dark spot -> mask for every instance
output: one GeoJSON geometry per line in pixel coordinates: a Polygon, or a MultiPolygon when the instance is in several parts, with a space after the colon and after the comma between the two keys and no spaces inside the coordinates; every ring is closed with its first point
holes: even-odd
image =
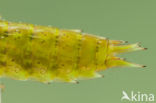
{"type": "Polygon", "coordinates": [[[46,40],[42,40],[41,43],[43,44],[45,41],[46,40]]]}
{"type": "Polygon", "coordinates": [[[56,69],[58,67],[55,63],[52,67],[52,69],[56,69]]]}
{"type": "Polygon", "coordinates": [[[96,52],[98,52],[99,51],[99,47],[97,45],[96,47],[96,52]]]}
{"type": "Polygon", "coordinates": [[[14,62],[15,60],[14,59],[10,60],[14,62]]]}
{"type": "Polygon", "coordinates": [[[18,73],[18,70],[14,70],[15,73],[18,73]]]}
{"type": "Polygon", "coordinates": [[[81,46],[83,44],[79,43],[78,46],[81,46]]]}
{"type": "Polygon", "coordinates": [[[76,62],[79,63],[80,61],[80,56],[77,56],[77,58],[76,62]]]}
{"type": "Polygon", "coordinates": [[[7,37],[10,36],[6,33],[5,32],[3,36],[5,37],[7,37]]]}
{"type": "Polygon", "coordinates": [[[64,67],[64,64],[60,65],[64,67]]]}
{"type": "Polygon", "coordinates": [[[57,35],[56,38],[57,40],[59,37],[59,35],[57,35]]]}
{"type": "Polygon", "coordinates": [[[148,66],[143,65],[142,67],[144,68],[148,66]]]}
{"type": "Polygon", "coordinates": [[[81,47],[76,48],[79,50],[80,48],[81,47]]]}
{"type": "Polygon", "coordinates": [[[77,59],[80,60],[80,56],[77,56],[77,59]]]}
{"type": "Polygon", "coordinates": [[[35,34],[31,34],[33,35],[29,36],[29,39],[32,40],[34,39],[35,34]]]}
{"type": "Polygon", "coordinates": [[[41,64],[40,63],[38,60],[37,64],[41,64]]]}
{"type": "Polygon", "coordinates": [[[63,51],[65,48],[66,47],[62,47],[63,51]]]}
{"type": "Polygon", "coordinates": [[[8,31],[4,31],[5,35],[6,34],[10,33],[8,31]]]}
{"type": "Polygon", "coordinates": [[[65,32],[64,34],[63,32],[63,36],[66,36],[65,32]]]}
{"type": "Polygon", "coordinates": [[[70,38],[68,37],[70,36],[66,35],[67,38],[70,38]]]}
{"type": "Polygon", "coordinates": [[[2,61],[0,61],[0,64],[4,66],[8,65],[7,64],[6,62],[2,61]]]}

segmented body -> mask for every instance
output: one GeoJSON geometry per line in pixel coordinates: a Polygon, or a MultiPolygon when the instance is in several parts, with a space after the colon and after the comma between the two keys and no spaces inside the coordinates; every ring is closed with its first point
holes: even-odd
{"type": "Polygon", "coordinates": [[[111,67],[118,66],[131,66],[140,67],[140,65],[133,64],[125,61],[119,58],[115,57],[115,54],[130,51],[138,50],[143,49],[136,44],[128,45],[121,45],[121,43],[125,43],[123,41],[109,40],[103,37],[100,37],[71,30],[67,30],[59,29],[54,27],[38,26],[31,24],[19,23],[15,23],[2,20],[0,22],[0,76],[10,77],[19,80],[35,79],[36,80],[47,83],[55,80],[59,80],[67,82],[76,82],[77,79],[82,78],[91,78],[102,77],[97,72],[111,67]]]}

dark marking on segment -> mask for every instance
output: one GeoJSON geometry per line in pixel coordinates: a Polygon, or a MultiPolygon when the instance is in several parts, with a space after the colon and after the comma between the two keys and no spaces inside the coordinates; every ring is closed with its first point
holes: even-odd
{"type": "Polygon", "coordinates": [[[107,43],[106,50],[106,54],[107,54],[104,62],[104,65],[106,65],[108,56],[108,53],[107,55],[109,48],[110,43],[109,45],[109,39],[106,39],[107,43]]]}
{"type": "Polygon", "coordinates": [[[97,64],[98,66],[97,59],[97,53],[99,50],[99,45],[100,43],[98,39],[97,40],[95,53],[95,57],[94,61],[96,69],[97,69],[97,64]]]}
{"type": "Polygon", "coordinates": [[[80,68],[78,67],[80,60],[80,52],[82,45],[83,36],[80,34],[78,34],[82,37],[78,39],[78,45],[77,52],[78,52],[76,60],[76,69],[80,68]]]}

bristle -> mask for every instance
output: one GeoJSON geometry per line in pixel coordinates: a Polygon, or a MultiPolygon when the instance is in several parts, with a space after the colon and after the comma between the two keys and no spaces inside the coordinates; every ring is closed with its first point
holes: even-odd
{"type": "Polygon", "coordinates": [[[146,67],[143,65],[132,63],[130,63],[131,68],[132,67],[142,68],[146,67]]]}
{"type": "Polygon", "coordinates": [[[116,40],[110,40],[109,43],[115,45],[121,44],[128,43],[128,41],[116,40]]]}
{"type": "Polygon", "coordinates": [[[133,44],[126,45],[112,46],[114,45],[110,46],[110,51],[108,52],[116,54],[121,53],[129,52],[141,50],[145,50],[148,48],[142,48],[140,45],[140,43],[137,43],[133,44]]]}
{"type": "Polygon", "coordinates": [[[104,76],[105,75],[98,74],[100,73],[95,73],[94,78],[103,78],[104,76]]]}
{"type": "Polygon", "coordinates": [[[73,81],[69,81],[69,83],[79,84],[80,83],[76,80],[71,80],[73,81]]]}
{"type": "Polygon", "coordinates": [[[70,31],[81,33],[82,31],[83,30],[77,29],[70,29],[70,31]]]}
{"type": "Polygon", "coordinates": [[[145,66],[133,63],[125,61],[126,60],[121,59],[117,58],[119,59],[115,59],[114,56],[112,59],[108,59],[106,62],[106,64],[108,68],[115,67],[136,67],[140,68],[145,67],[145,66]]]}
{"type": "Polygon", "coordinates": [[[147,50],[149,48],[144,48],[144,50],[147,50]]]}
{"type": "Polygon", "coordinates": [[[114,56],[113,57],[109,57],[106,59],[117,60],[126,60],[126,58],[122,58],[114,56]]]}

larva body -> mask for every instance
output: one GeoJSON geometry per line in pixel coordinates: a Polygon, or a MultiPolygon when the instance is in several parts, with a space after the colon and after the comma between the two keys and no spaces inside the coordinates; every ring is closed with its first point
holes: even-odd
{"type": "Polygon", "coordinates": [[[15,23],[2,20],[0,20],[0,76],[4,77],[8,77],[20,80],[34,79],[45,83],[57,80],[67,82],[76,82],[77,79],[82,78],[92,78],[103,77],[96,72],[109,68],[119,66],[127,66],[140,67],[140,65],[135,64],[127,62],[122,59],[115,57],[115,54],[132,51],[144,49],[138,46],[138,44],[123,45],[124,41],[110,40],[105,38],[79,32],[71,30],[64,30],[56,28],[43,26],[38,26],[30,24],[19,23],[15,23]]]}

